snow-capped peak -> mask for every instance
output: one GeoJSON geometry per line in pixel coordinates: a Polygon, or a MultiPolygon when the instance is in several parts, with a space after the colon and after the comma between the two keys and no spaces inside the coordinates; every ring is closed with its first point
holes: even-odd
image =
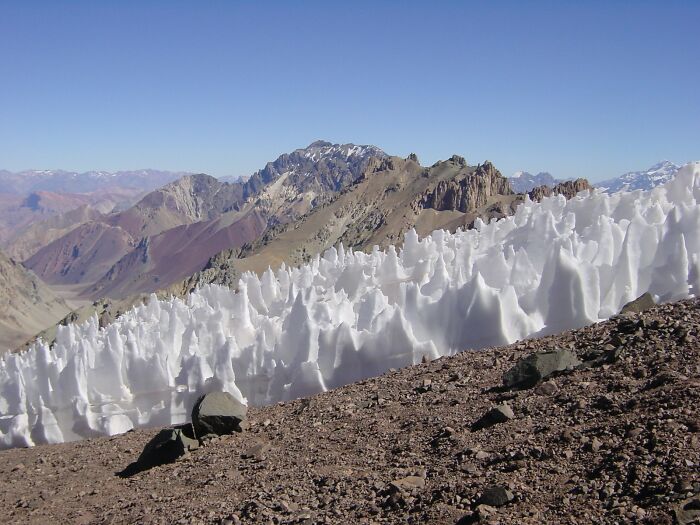
{"type": "Polygon", "coordinates": [[[677,164],[667,160],[665,160],[655,164],[646,170],[625,173],[619,177],[600,182],[595,185],[608,193],[612,193],[620,191],[647,190],[667,182],[672,179],[680,168],[677,164]]]}
{"type": "Polygon", "coordinates": [[[384,156],[386,155],[380,148],[371,145],[339,144],[333,144],[329,142],[319,140],[312,143],[306,148],[298,150],[302,157],[317,161],[326,158],[340,156],[348,159],[352,157],[384,156]]]}

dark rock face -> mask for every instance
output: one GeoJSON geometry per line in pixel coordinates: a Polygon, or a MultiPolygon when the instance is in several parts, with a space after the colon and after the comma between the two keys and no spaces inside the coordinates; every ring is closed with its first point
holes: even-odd
{"type": "Polygon", "coordinates": [[[634,300],[624,305],[621,311],[621,314],[634,313],[639,313],[652,307],[656,305],[656,303],[650,293],[646,292],[641,296],[634,300]]]}
{"type": "Polygon", "coordinates": [[[539,186],[527,193],[532,201],[539,201],[543,198],[552,196],[553,195],[562,195],[568,199],[570,199],[577,195],[581,191],[594,189],[587,180],[588,179],[580,178],[579,179],[566,181],[559,183],[552,187],[548,186],[539,186]]]}
{"type": "Polygon", "coordinates": [[[242,423],[246,421],[247,407],[238,401],[228,392],[215,392],[202,396],[193,407],[192,420],[196,434],[200,439],[209,435],[223,435],[242,431],[242,423]]]}
{"type": "Polygon", "coordinates": [[[567,349],[556,349],[551,351],[532,354],[520,360],[509,370],[503,376],[503,387],[510,388],[524,389],[533,387],[540,381],[548,377],[556,372],[571,369],[581,364],[574,353],[567,349]]]}
{"type": "MultiPolygon", "coordinates": [[[[439,181],[432,189],[423,196],[418,206],[424,208],[433,209],[437,211],[454,210],[466,213],[486,204],[489,197],[496,195],[508,195],[512,194],[509,182],[489,161],[476,167],[473,171],[465,170],[464,174],[455,177],[450,180],[439,181]]],[[[466,161],[460,157],[453,156],[450,162],[466,169],[466,161]]]]}

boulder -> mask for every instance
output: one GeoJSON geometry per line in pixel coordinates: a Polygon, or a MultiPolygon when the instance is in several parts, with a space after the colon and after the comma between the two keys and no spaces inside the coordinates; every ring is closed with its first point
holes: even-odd
{"type": "Polygon", "coordinates": [[[485,489],[479,501],[481,504],[493,507],[499,507],[505,505],[514,499],[513,493],[505,487],[501,485],[494,485],[496,486],[491,486],[485,489]]]}
{"type": "Polygon", "coordinates": [[[241,432],[245,426],[247,410],[247,406],[238,401],[229,392],[214,392],[202,396],[195,405],[192,412],[192,422],[197,436],[201,439],[209,435],[225,435],[234,432],[241,432]]]}
{"type": "Polygon", "coordinates": [[[493,426],[494,425],[506,422],[514,418],[514,414],[511,408],[506,403],[493,408],[488,411],[478,420],[472,425],[472,431],[475,431],[493,426]]]}
{"type": "Polygon", "coordinates": [[[416,490],[420,490],[425,488],[425,479],[419,476],[408,476],[403,478],[397,479],[391,482],[391,486],[393,490],[400,491],[411,492],[416,490]]]}
{"type": "Polygon", "coordinates": [[[271,451],[272,448],[270,444],[266,442],[254,442],[256,443],[249,447],[240,455],[244,459],[253,459],[257,461],[262,461],[266,459],[267,453],[271,451]]]}
{"type": "Polygon", "coordinates": [[[146,467],[158,465],[174,461],[188,451],[194,450],[199,447],[199,443],[195,436],[194,430],[191,424],[188,423],[171,428],[163,429],[153,438],[147,443],[138,459],[137,463],[142,466],[146,467]]]}
{"type": "Polygon", "coordinates": [[[509,370],[503,376],[503,386],[509,389],[515,388],[522,389],[531,388],[539,382],[557,372],[572,369],[581,364],[574,353],[568,349],[558,348],[550,351],[535,353],[529,355],[521,359],[509,370]]]}
{"type": "Polygon", "coordinates": [[[621,310],[620,314],[636,313],[640,313],[657,305],[650,293],[648,291],[642,295],[636,299],[625,304],[621,310]]]}
{"type": "Polygon", "coordinates": [[[694,497],[680,503],[674,510],[676,522],[680,525],[691,525],[700,521],[700,498],[694,497]]]}

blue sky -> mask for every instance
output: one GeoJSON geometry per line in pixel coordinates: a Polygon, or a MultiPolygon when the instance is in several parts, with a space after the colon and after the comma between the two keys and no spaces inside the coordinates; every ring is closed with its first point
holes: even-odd
{"type": "Polygon", "coordinates": [[[547,170],[560,177],[586,176],[595,181],[668,159],[680,162],[700,159],[700,1],[556,2],[521,1],[461,2],[258,2],[98,1],[37,2],[0,0],[0,169],[59,168],[74,170],[155,168],[204,172],[217,176],[249,174],[280,154],[319,139],[377,145],[401,157],[415,151],[425,165],[458,153],[474,164],[489,158],[502,172],[547,170]]]}

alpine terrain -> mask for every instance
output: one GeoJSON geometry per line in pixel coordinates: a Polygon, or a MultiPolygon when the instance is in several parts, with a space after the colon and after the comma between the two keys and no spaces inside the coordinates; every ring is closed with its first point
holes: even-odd
{"type": "Polygon", "coordinates": [[[609,193],[620,191],[648,190],[665,183],[672,179],[681,167],[667,160],[666,160],[658,163],[646,170],[626,173],[616,178],[597,183],[596,186],[609,193]]]}

